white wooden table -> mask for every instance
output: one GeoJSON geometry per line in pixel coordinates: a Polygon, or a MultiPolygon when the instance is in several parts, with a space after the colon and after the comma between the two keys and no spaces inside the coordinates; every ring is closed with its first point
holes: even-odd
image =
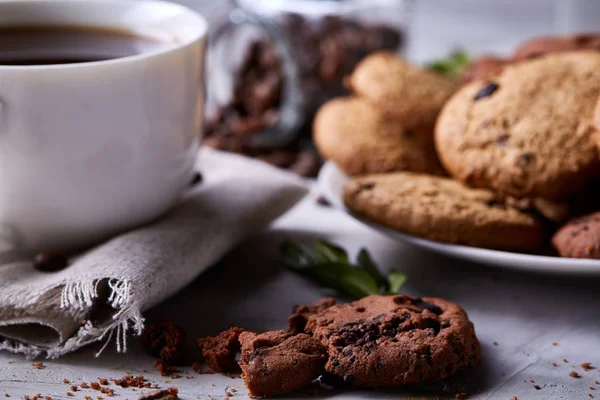
{"type": "MultiPolygon", "coordinates": [[[[191,349],[195,350],[195,337],[216,333],[232,325],[253,329],[285,329],[287,317],[293,305],[311,302],[329,293],[283,268],[278,258],[277,249],[283,237],[311,240],[323,237],[341,244],[354,253],[362,246],[367,246],[381,266],[400,268],[408,274],[405,293],[421,296],[439,296],[455,301],[464,306],[474,323],[482,345],[484,368],[481,386],[470,398],[491,399],[589,399],[589,394],[600,398],[600,386],[593,383],[600,378],[600,280],[525,274],[458,262],[394,242],[350,219],[339,211],[318,206],[311,197],[277,222],[271,230],[254,236],[186,289],[147,314],[148,321],[166,315],[185,327],[191,349]],[[586,372],[578,365],[590,361],[596,368],[586,372]],[[579,372],[581,378],[569,377],[571,371],[579,372]]],[[[54,398],[95,398],[101,393],[91,390],[81,390],[68,397],[69,386],[62,383],[64,377],[76,384],[103,378],[120,378],[127,372],[142,374],[162,387],[177,386],[183,399],[224,399],[234,386],[233,399],[248,397],[242,381],[219,375],[197,375],[189,368],[183,368],[180,379],[161,378],[153,368],[154,360],[142,351],[136,339],[130,339],[128,354],[117,354],[109,350],[98,358],[93,358],[94,348],[89,348],[56,361],[44,362],[45,368],[38,370],[20,356],[0,354],[0,397],[6,393],[15,398],[40,393],[54,398]]],[[[328,398],[345,399],[368,398],[421,398],[421,394],[394,391],[324,392],[316,396],[310,391],[293,394],[290,398],[328,398]]],[[[137,399],[142,390],[118,389],[118,399],[137,399]]]]}

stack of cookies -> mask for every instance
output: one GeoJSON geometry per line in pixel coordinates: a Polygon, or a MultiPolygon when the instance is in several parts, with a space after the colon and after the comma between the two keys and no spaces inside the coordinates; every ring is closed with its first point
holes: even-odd
{"type": "Polygon", "coordinates": [[[353,97],[334,99],[321,108],[314,122],[314,140],[321,154],[335,163],[351,177],[344,189],[344,203],[354,214],[405,233],[441,242],[527,253],[545,253],[551,242],[558,255],[565,257],[600,258],[600,179],[600,36],[582,35],[572,37],[544,38],[524,43],[510,60],[488,57],[476,61],[463,75],[464,84],[413,65],[390,53],[374,54],[362,61],[346,81],[353,97]]]}

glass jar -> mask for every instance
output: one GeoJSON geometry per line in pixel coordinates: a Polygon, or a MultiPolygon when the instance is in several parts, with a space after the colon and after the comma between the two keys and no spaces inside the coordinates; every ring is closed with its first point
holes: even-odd
{"type": "Polygon", "coordinates": [[[362,58],[378,50],[401,52],[404,48],[412,2],[408,0],[235,0],[227,22],[216,31],[212,41],[208,74],[209,82],[206,145],[251,155],[275,148],[287,148],[310,138],[312,121],[316,111],[327,99],[348,94],[343,82],[362,58]]]}

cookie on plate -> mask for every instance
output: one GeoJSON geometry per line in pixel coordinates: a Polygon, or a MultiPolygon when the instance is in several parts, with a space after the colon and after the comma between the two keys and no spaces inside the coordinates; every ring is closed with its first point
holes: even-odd
{"type": "Polygon", "coordinates": [[[309,318],[306,328],[317,339],[327,346],[329,355],[325,368],[328,373],[341,378],[347,383],[359,387],[375,387],[436,382],[454,375],[457,371],[478,365],[480,358],[480,346],[475,334],[474,328],[463,309],[453,303],[437,298],[414,298],[402,295],[390,296],[372,295],[351,303],[333,306],[309,318]]]}
{"type": "Polygon", "coordinates": [[[394,54],[385,52],[379,52],[368,56],[358,64],[354,71],[347,81],[348,87],[357,95],[364,98],[388,114],[397,116],[406,128],[431,130],[443,105],[459,86],[458,82],[447,78],[435,72],[412,65],[394,54]]]}
{"type": "Polygon", "coordinates": [[[574,51],[579,50],[593,50],[600,51],[600,33],[589,33],[564,36],[552,36],[538,37],[527,41],[518,46],[514,52],[512,58],[515,61],[534,58],[550,53],[574,51]]]}
{"type": "Polygon", "coordinates": [[[565,257],[577,258],[600,259],[600,211],[594,213],[572,219],[556,232],[552,239],[552,245],[558,252],[560,256],[565,257]]]}
{"type": "Polygon", "coordinates": [[[354,97],[346,97],[334,99],[323,105],[315,117],[313,128],[314,141],[322,156],[334,162],[349,175],[407,170],[435,174],[444,174],[434,148],[432,131],[419,131],[406,129],[397,117],[383,115],[376,107],[362,99],[354,97]]]}
{"type": "Polygon", "coordinates": [[[488,190],[469,188],[452,179],[405,172],[371,175],[352,179],[344,186],[344,203],[354,214],[401,232],[432,240],[449,243],[496,249],[520,251],[535,251],[541,246],[545,235],[543,225],[538,218],[520,210],[488,190]]]}
{"type": "Polygon", "coordinates": [[[451,176],[471,186],[491,189],[513,197],[540,197],[552,200],[566,198],[584,188],[587,183],[599,176],[600,160],[592,119],[593,111],[600,94],[600,52],[552,53],[540,58],[507,66],[500,75],[489,81],[477,81],[464,86],[447,102],[438,119],[435,134],[436,147],[441,161],[451,176]]]}
{"type": "Polygon", "coordinates": [[[470,62],[461,73],[460,76],[461,81],[465,83],[471,82],[476,80],[489,78],[499,74],[510,61],[506,59],[494,56],[481,56],[470,62]]]}
{"type": "Polygon", "coordinates": [[[292,335],[283,331],[273,331],[260,334],[245,332],[240,335],[241,351],[240,367],[242,368],[244,381],[252,397],[263,397],[279,395],[296,390],[309,384],[322,374],[324,365],[327,359],[327,348],[317,340],[305,334],[292,335]]]}

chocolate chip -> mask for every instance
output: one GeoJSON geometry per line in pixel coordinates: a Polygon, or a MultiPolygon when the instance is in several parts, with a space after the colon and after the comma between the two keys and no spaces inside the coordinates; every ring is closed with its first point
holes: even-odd
{"type": "Polygon", "coordinates": [[[260,355],[262,351],[268,348],[267,346],[262,346],[257,348],[256,348],[252,354],[250,358],[251,361],[253,359],[260,355]]]}
{"type": "Polygon", "coordinates": [[[354,375],[350,374],[349,374],[345,376],[344,377],[344,382],[348,384],[352,384],[355,380],[355,379],[354,375]]]}
{"type": "Polygon", "coordinates": [[[490,82],[485,86],[480,89],[476,94],[474,98],[474,100],[479,100],[479,99],[491,96],[499,87],[499,85],[493,82],[490,82]]]}
{"type": "Polygon", "coordinates": [[[195,172],[189,184],[189,186],[194,186],[199,183],[203,181],[203,176],[199,172],[195,172]]]}
{"type": "Polygon", "coordinates": [[[415,298],[413,302],[414,302],[414,306],[415,305],[423,310],[427,310],[432,312],[437,315],[443,314],[441,308],[436,305],[423,301],[423,299],[419,298],[415,298]]]}
{"type": "Polygon", "coordinates": [[[40,271],[47,272],[55,272],[63,269],[68,266],[68,261],[67,257],[59,253],[51,252],[43,252],[38,254],[34,257],[33,264],[34,268],[40,271]]]}
{"type": "Polygon", "coordinates": [[[510,135],[506,134],[504,134],[496,138],[496,144],[499,146],[505,146],[508,142],[510,138],[510,135]]]}
{"type": "Polygon", "coordinates": [[[524,166],[530,165],[535,159],[535,157],[533,153],[524,153],[519,156],[519,163],[524,166]]]}

